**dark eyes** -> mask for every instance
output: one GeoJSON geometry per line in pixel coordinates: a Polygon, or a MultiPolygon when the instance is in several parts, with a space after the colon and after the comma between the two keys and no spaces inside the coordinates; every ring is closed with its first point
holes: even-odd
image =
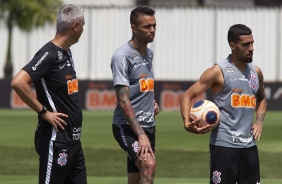
{"type": "Polygon", "coordinates": [[[244,43],[241,45],[245,46],[248,46],[253,45],[254,42],[249,42],[248,43],[244,43]]]}
{"type": "Polygon", "coordinates": [[[144,27],[147,29],[154,28],[155,30],[156,26],[157,25],[148,25],[144,27]]]}

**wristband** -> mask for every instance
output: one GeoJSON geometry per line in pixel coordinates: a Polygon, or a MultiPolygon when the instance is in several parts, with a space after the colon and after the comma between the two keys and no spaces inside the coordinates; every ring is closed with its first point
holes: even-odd
{"type": "Polygon", "coordinates": [[[47,112],[47,107],[43,105],[42,108],[43,109],[39,112],[38,113],[39,116],[41,116],[47,112]]]}

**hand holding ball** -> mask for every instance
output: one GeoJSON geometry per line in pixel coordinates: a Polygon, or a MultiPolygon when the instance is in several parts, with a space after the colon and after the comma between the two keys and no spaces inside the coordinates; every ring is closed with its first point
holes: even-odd
{"type": "Polygon", "coordinates": [[[191,107],[190,116],[190,121],[193,121],[197,119],[200,119],[200,123],[197,124],[198,127],[201,127],[205,125],[205,124],[209,124],[214,128],[218,125],[220,116],[220,112],[217,106],[212,102],[208,100],[201,100],[197,102],[191,107]]]}

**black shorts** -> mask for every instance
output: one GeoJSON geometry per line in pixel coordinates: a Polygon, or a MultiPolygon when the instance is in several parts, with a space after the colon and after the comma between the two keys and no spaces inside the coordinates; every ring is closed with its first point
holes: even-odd
{"type": "Polygon", "coordinates": [[[87,184],[86,174],[86,170],[84,157],[81,145],[81,143],[73,144],[66,144],[48,140],[39,139],[35,139],[35,146],[36,150],[39,155],[39,184],[87,184]]]}
{"type": "MultiPolygon", "coordinates": [[[[138,138],[129,125],[125,124],[127,125],[112,125],[113,134],[116,140],[119,144],[122,149],[126,152],[128,156],[127,159],[127,171],[128,173],[132,173],[139,172],[139,171],[138,167],[134,164],[137,159],[138,142],[138,138]]],[[[155,151],[155,130],[156,132],[155,125],[154,127],[148,128],[143,128],[150,141],[151,145],[153,151],[155,151]]]]}
{"type": "Polygon", "coordinates": [[[259,158],[258,154],[257,145],[249,148],[233,148],[211,145],[210,146],[210,184],[236,184],[236,182],[239,184],[255,184],[260,183],[260,177],[259,158]]]}

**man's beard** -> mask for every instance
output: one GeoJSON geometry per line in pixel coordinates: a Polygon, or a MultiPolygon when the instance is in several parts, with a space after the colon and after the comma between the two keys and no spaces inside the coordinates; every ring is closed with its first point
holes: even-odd
{"type": "Polygon", "coordinates": [[[243,61],[246,63],[250,63],[254,60],[252,58],[248,58],[243,61]]]}

